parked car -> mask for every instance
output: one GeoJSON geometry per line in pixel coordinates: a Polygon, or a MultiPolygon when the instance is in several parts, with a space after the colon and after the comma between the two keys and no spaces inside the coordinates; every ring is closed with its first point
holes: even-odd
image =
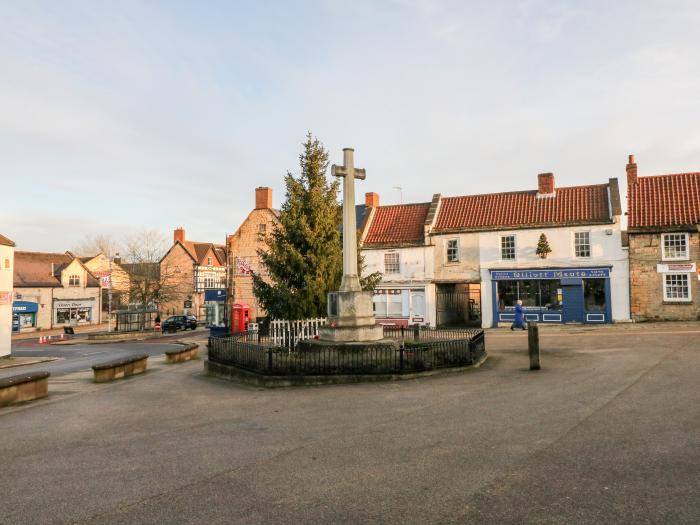
{"type": "Polygon", "coordinates": [[[197,320],[195,316],[189,315],[180,315],[178,316],[171,316],[161,323],[161,330],[164,332],[182,330],[186,330],[190,327],[193,331],[197,326],[197,320]]]}

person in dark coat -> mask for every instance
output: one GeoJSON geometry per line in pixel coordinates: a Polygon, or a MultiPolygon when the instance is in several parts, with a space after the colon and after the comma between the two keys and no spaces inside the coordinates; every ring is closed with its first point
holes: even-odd
{"type": "Polygon", "coordinates": [[[518,299],[516,303],[515,310],[514,322],[511,326],[511,330],[514,330],[516,327],[521,329],[526,330],[524,322],[524,308],[522,304],[522,300],[518,299]]]}

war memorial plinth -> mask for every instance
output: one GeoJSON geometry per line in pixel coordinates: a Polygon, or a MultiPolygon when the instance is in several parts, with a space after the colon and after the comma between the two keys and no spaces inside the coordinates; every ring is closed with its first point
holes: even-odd
{"type": "Polygon", "coordinates": [[[226,338],[210,337],[208,359],[205,365],[207,372],[220,377],[233,378],[263,386],[283,386],[351,382],[406,378],[480,365],[486,357],[484,335],[483,330],[442,330],[416,326],[409,329],[398,327],[387,327],[377,324],[373,308],[373,292],[362,290],[358,274],[354,187],[354,179],[365,179],[365,169],[354,168],[353,149],[344,148],[344,166],[332,165],[332,175],[343,178],[343,273],[340,289],[329,293],[327,323],[319,328],[317,338],[299,340],[291,333],[283,345],[276,341],[267,340],[259,334],[241,334],[226,338]]]}

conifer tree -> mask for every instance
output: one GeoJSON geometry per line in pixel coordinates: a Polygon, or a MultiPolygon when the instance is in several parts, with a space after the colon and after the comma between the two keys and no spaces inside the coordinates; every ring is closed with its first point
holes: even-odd
{"type": "Polygon", "coordinates": [[[536,250],[536,254],[543,259],[546,258],[548,254],[552,252],[551,248],[548,242],[546,235],[542,233],[539,238],[536,250]]]}
{"type": "Polygon", "coordinates": [[[342,275],[341,216],[342,208],[338,201],[339,181],[329,182],[326,177],[328,154],[320,141],[309,133],[303,145],[303,152],[300,156],[300,175],[296,177],[288,172],[285,178],[286,200],[281,208],[278,225],[267,239],[267,249],[259,251],[262,266],[268,271],[266,279],[258,273],[253,273],[253,290],[261,305],[271,317],[279,319],[300,319],[326,316],[327,292],[338,289],[342,275]]]}

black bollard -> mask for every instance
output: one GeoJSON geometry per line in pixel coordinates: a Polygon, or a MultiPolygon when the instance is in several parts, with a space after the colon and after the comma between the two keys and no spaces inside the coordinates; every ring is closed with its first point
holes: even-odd
{"type": "Polygon", "coordinates": [[[540,360],[539,337],[539,328],[536,322],[528,322],[528,347],[530,362],[530,370],[540,370],[540,360]]]}

